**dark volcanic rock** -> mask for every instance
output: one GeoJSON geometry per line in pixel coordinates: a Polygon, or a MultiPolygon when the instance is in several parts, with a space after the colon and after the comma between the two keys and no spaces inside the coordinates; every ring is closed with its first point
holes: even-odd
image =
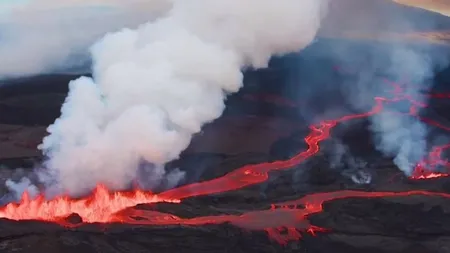
{"type": "Polygon", "coordinates": [[[76,253],[80,252],[91,253],[97,252],[108,253],[122,253],[155,252],[159,253],[178,252],[188,253],[209,252],[265,252],[278,252],[282,249],[280,245],[270,241],[264,233],[260,232],[252,233],[225,224],[220,225],[196,227],[180,226],[148,227],[134,227],[122,225],[115,225],[107,229],[93,228],[85,229],[81,228],[76,230],[58,231],[42,233],[25,233],[21,236],[1,238],[0,246],[1,252],[46,253],[76,253]]]}
{"type": "Polygon", "coordinates": [[[310,219],[314,224],[332,229],[335,232],[349,234],[373,234],[382,236],[386,236],[410,238],[418,238],[434,236],[450,236],[450,229],[447,224],[450,224],[450,217],[449,206],[446,199],[442,198],[433,198],[422,196],[412,196],[403,198],[353,199],[345,199],[329,202],[324,204],[324,212],[313,216],[310,219]]]}
{"type": "MultiPolygon", "coordinates": [[[[234,209],[230,208],[217,207],[217,203],[205,203],[201,204],[201,197],[195,199],[195,201],[189,200],[189,199],[179,204],[165,203],[158,203],[157,205],[151,204],[150,205],[144,204],[139,205],[135,207],[136,209],[157,211],[176,215],[177,216],[185,218],[191,218],[205,216],[228,215],[242,215],[245,211],[236,207],[234,209]]],[[[264,206],[267,208],[270,206],[264,206]]]]}
{"type": "Polygon", "coordinates": [[[79,224],[83,222],[82,217],[81,218],[78,214],[74,213],[70,215],[64,219],[67,223],[72,224],[79,224]]]}
{"type": "Polygon", "coordinates": [[[449,252],[450,237],[446,236],[436,237],[426,237],[414,240],[403,238],[386,236],[374,235],[342,234],[338,233],[332,233],[314,237],[308,237],[304,239],[303,247],[309,249],[303,252],[325,253],[331,252],[336,253],[405,253],[444,253],[449,252]]]}
{"type": "MultiPolygon", "coordinates": [[[[117,253],[156,252],[160,253],[181,252],[193,253],[202,252],[241,252],[270,253],[274,252],[335,253],[447,253],[450,248],[450,217],[446,211],[449,205],[437,197],[412,197],[385,199],[343,199],[324,204],[325,212],[309,217],[313,224],[331,228],[331,232],[319,234],[315,236],[305,233],[299,241],[293,241],[283,246],[270,239],[264,231],[248,231],[228,224],[196,226],[144,226],[117,224],[102,225],[98,224],[83,225],[76,228],[65,228],[54,224],[26,221],[21,222],[1,221],[0,246],[1,252],[36,253],[52,253],[83,252],[87,253],[108,252],[117,253]]],[[[195,207],[183,204],[178,206],[162,204],[156,209],[184,209],[184,215],[202,215],[201,210],[210,215],[220,215],[228,212],[214,210],[210,207],[195,207]]],[[[152,209],[152,207],[142,205],[136,208],[152,209]]]]}
{"type": "Polygon", "coordinates": [[[308,133],[309,132],[302,133],[304,134],[299,137],[297,133],[294,134],[285,138],[280,139],[271,145],[270,151],[269,152],[270,157],[271,155],[271,160],[275,161],[276,160],[285,160],[300,152],[301,151],[306,149],[308,147],[303,139],[308,133]]]}
{"type": "Polygon", "coordinates": [[[202,181],[211,179],[216,178],[222,176],[239,168],[246,165],[255,164],[266,162],[269,160],[267,155],[262,153],[241,153],[235,155],[229,156],[222,160],[214,169],[206,171],[202,177],[202,181]]]}
{"type": "MultiPolygon", "coordinates": [[[[325,203],[323,212],[309,217],[310,223],[332,230],[315,236],[303,232],[301,239],[283,246],[270,239],[265,231],[248,231],[228,224],[196,226],[142,226],[119,224],[82,224],[80,215],[74,214],[61,220],[67,223],[67,227],[45,222],[0,220],[0,252],[11,253],[186,253],[212,252],[217,253],[272,253],[276,252],[305,253],[450,253],[450,219],[448,199],[417,196],[415,197],[371,199],[342,199],[325,203]]],[[[304,141],[310,122],[329,114],[329,108],[339,107],[343,100],[342,89],[347,82],[353,86],[364,83],[360,75],[351,80],[343,77],[325,73],[326,69],[347,59],[320,59],[316,55],[330,54],[337,49],[335,41],[320,40],[304,51],[312,57],[306,57],[278,73],[263,76],[253,84],[247,80],[241,92],[229,97],[224,115],[262,115],[270,117],[277,115],[302,124],[302,132],[281,139],[273,144],[269,153],[246,153],[231,155],[205,153],[199,154],[183,154],[181,159],[168,165],[168,169],[177,169],[187,171],[186,183],[210,180],[224,175],[244,165],[289,158],[307,147],[304,141]],[[284,94],[296,103],[292,106],[275,105],[271,103],[244,99],[245,94],[254,92],[276,94],[284,94]]],[[[341,166],[332,166],[331,157],[337,153],[335,148],[326,149],[326,141],[321,144],[321,153],[290,170],[271,172],[268,182],[225,193],[186,199],[180,204],[161,203],[150,205],[139,205],[132,208],[169,213],[184,218],[225,215],[241,215],[252,210],[268,210],[271,203],[297,199],[310,193],[348,189],[359,189],[379,191],[401,191],[422,189],[450,192],[450,183],[444,179],[420,182],[395,179],[391,181],[393,171],[398,172],[392,162],[381,165],[382,158],[369,159],[366,154],[376,156],[366,122],[338,125],[331,134],[348,148],[353,157],[360,157],[377,168],[380,175],[371,186],[354,185],[340,174],[350,165],[348,158],[341,159],[341,166]]],[[[52,75],[15,80],[0,89],[0,122],[6,124],[33,125],[49,125],[60,115],[60,107],[67,92],[67,83],[77,76],[63,76],[52,75]]],[[[375,9],[389,11],[380,19],[378,15],[372,15],[370,26],[375,29],[389,27],[396,31],[403,31],[403,27],[391,26],[409,15],[393,15],[409,8],[395,5],[389,1],[374,1],[368,5],[362,1],[348,0],[345,6],[362,20],[367,20],[367,14],[373,14],[375,9]]],[[[380,46],[375,50],[359,43],[351,43],[345,46],[342,40],[339,44],[340,50],[351,52],[347,58],[355,63],[362,62],[361,68],[365,70],[382,54],[381,58],[391,58],[390,49],[383,53],[380,46]]],[[[350,26],[358,28],[367,25],[345,15],[345,19],[335,18],[327,22],[331,27],[350,26]]],[[[429,114],[433,119],[439,117],[448,118],[448,105],[441,102],[431,101],[436,115],[429,114]]],[[[11,167],[20,166],[32,167],[33,163],[22,163],[19,158],[5,162],[11,167]]],[[[416,22],[420,30],[426,31],[432,22],[416,22]]],[[[414,21],[423,11],[409,9],[414,21]]],[[[349,110],[336,109],[347,115],[349,110]]]]}

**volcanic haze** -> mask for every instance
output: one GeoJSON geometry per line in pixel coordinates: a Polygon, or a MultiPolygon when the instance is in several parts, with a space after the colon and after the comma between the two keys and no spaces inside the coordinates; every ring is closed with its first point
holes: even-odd
{"type": "Polygon", "coordinates": [[[392,0],[397,3],[414,7],[420,8],[439,13],[443,15],[450,16],[450,1],[448,0],[392,0]]]}

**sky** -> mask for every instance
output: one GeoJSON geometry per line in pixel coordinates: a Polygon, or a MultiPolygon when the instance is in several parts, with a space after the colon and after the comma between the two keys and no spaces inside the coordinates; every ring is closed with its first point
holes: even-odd
{"type": "Polygon", "coordinates": [[[406,5],[421,8],[440,13],[441,14],[448,16],[450,16],[450,0],[392,0],[395,2],[406,5]]]}

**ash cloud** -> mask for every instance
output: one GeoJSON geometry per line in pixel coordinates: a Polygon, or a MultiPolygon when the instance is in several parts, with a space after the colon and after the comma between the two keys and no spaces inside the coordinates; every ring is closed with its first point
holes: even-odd
{"type": "Polygon", "coordinates": [[[244,67],[265,68],[271,56],[284,54],[300,50],[313,41],[327,7],[327,0],[285,0],[280,2],[271,0],[178,0],[173,2],[172,9],[156,21],[139,25],[137,29],[125,29],[107,34],[91,47],[93,78],[82,77],[70,83],[70,91],[61,110],[61,117],[48,127],[49,134],[39,147],[49,159],[44,163],[46,170],[39,175],[47,185],[47,194],[66,192],[75,197],[92,189],[96,184],[101,183],[112,189],[126,189],[138,176],[149,175],[155,182],[144,180],[152,187],[173,187],[182,176],[178,170],[170,172],[163,169],[166,163],[177,158],[189,144],[193,135],[200,132],[202,125],[218,118],[224,109],[224,101],[228,95],[241,89],[243,76],[241,71],[244,67]]]}

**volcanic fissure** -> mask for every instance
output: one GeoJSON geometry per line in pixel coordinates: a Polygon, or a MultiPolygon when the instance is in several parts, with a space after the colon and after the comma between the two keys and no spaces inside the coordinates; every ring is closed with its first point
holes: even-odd
{"type": "MultiPolygon", "coordinates": [[[[310,194],[293,201],[272,204],[270,209],[248,212],[242,215],[230,215],[208,216],[192,218],[184,218],[161,212],[128,208],[144,203],[168,202],[179,203],[190,197],[227,192],[262,183],[269,179],[269,173],[273,171],[290,169],[314,155],[319,151],[321,142],[329,137],[332,129],[341,122],[364,118],[377,114],[383,111],[385,105],[401,101],[406,101],[410,103],[409,115],[443,130],[450,131],[449,127],[444,126],[430,119],[420,117],[416,112],[417,107],[426,107],[426,105],[417,102],[411,97],[405,94],[402,85],[386,80],[385,83],[390,90],[391,97],[374,97],[374,105],[370,111],[362,114],[347,115],[337,119],[323,121],[316,125],[310,125],[310,132],[304,139],[308,148],[287,160],[243,166],[221,177],[203,182],[190,184],[156,194],[147,191],[137,190],[130,192],[111,192],[104,186],[98,185],[93,194],[86,198],[74,199],[64,196],[48,200],[41,196],[31,199],[26,191],[19,203],[11,203],[0,209],[0,217],[15,220],[37,220],[55,222],[65,226],[69,225],[65,218],[70,215],[75,213],[79,215],[84,223],[120,223],[146,225],[196,225],[230,223],[241,228],[253,230],[265,230],[271,238],[281,244],[285,244],[292,240],[299,240],[304,232],[313,235],[319,232],[326,232],[330,229],[315,226],[309,223],[308,216],[322,212],[322,203],[345,198],[365,198],[398,197],[413,195],[424,195],[450,198],[450,194],[425,191],[386,192],[370,192],[345,190],[310,194]]],[[[432,178],[449,176],[450,162],[441,159],[441,152],[450,147],[450,143],[432,148],[427,158],[418,163],[409,179],[414,180],[424,180],[432,178]],[[448,171],[437,171],[438,166],[444,167],[448,171]]],[[[439,99],[445,99],[449,97],[444,94],[428,94],[428,96],[439,99]]]]}

